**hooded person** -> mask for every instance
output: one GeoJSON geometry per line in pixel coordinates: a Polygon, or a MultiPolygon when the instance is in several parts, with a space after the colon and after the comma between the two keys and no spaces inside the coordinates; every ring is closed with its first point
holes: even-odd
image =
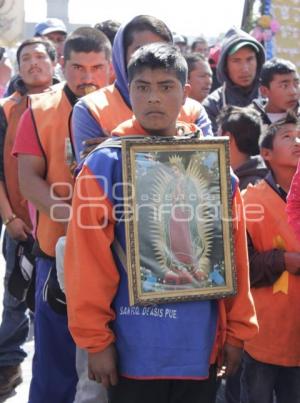
{"type": "Polygon", "coordinates": [[[265,60],[265,54],[263,46],[255,39],[244,31],[235,28],[228,31],[225,37],[221,48],[221,52],[217,68],[217,79],[222,85],[209,95],[203,103],[209,118],[211,121],[214,134],[217,132],[217,126],[216,119],[221,109],[227,105],[231,105],[244,107],[249,105],[254,99],[258,97],[259,83],[259,79],[262,66],[265,60]]]}
{"type": "MultiPolygon", "coordinates": [[[[72,121],[73,143],[77,162],[81,161],[83,157],[97,144],[105,137],[111,133],[114,128],[124,121],[130,119],[133,115],[131,103],[129,98],[128,79],[126,66],[132,53],[137,49],[143,45],[155,42],[162,42],[173,43],[173,38],[171,32],[164,22],[154,17],[146,15],[140,15],[135,17],[130,21],[121,26],[116,35],[113,46],[113,65],[116,77],[114,84],[86,96],[80,100],[74,109],[72,121]]],[[[194,123],[199,126],[205,135],[212,135],[211,125],[206,112],[200,103],[194,100],[187,98],[179,116],[179,120],[189,123],[194,123]]]]}

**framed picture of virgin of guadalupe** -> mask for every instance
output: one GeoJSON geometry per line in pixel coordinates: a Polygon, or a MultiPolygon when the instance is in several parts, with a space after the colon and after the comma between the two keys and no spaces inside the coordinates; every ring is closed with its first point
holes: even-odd
{"type": "Polygon", "coordinates": [[[216,299],[235,294],[236,290],[236,281],[232,233],[232,182],[230,174],[228,139],[223,137],[208,139],[189,139],[169,137],[161,138],[151,137],[124,140],[122,146],[124,215],[126,238],[126,252],[130,305],[143,305],[206,299],[216,299]]]}

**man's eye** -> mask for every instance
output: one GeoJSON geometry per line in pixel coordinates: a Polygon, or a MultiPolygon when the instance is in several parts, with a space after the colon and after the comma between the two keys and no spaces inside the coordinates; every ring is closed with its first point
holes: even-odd
{"type": "Polygon", "coordinates": [[[137,88],[139,91],[145,92],[147,89],[148,88],[144,85],[138,85],[137,88]]]}

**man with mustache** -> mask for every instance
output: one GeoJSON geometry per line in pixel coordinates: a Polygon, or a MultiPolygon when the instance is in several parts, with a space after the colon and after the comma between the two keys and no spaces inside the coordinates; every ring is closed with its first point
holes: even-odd
{"type": "Polygon", "coordinates": [[[65,42],[63,68],[66,81],[65,85],[60,84],[47,94],[41,97],[31,97],[30,108],[26,111],[20,124],[14,150],[15,154],[18,155],[20,187],[25,197],[34,204],[38,212],[38,220],[36,232],[36,239],[38,246],[35,323],[35,354],[33,362],[33,375],[30,388],[29,403],[73,403],[77,381],[77,374],[75,368],[75,345],[67,328],[67,317],[50,299],[50,284],[56,283],[55,256],[55,246],[58,239],[65,234],[70,212],[70,206],[72,195],[73,180],[70,168],[70,150],[71,144],[69,123],[73,107],[79,98],[89,92],[108,84],[109,79],[111,55],[111,45],[106,36],[94,28],[82,27],[73,32],[65,42]],[[49,284],[48,291],[44,284],[49,284]]]}
{"type": "Polygon", "coordinates": [[[32,226],[28,211],[27,203],[21,195],[19,188],[16,159],[11,157],[12,146],[15,138],[18,123],[27,106],[28,95],[41,93],[47,91],[51,85],[56,57],[55,49],[50,42],[42,38],[36,38],[23,41],[17,51],[17,62],[19,70],[19,78],[16,83],[17,90],[10,96],[1,100],[0,113],[0,209],[2,220],[6,226],[5,241],[5,249],[6,265],[2,322],[0,328],[0,395],[8,394],[22,381],[20,364],[27,355],[21,346],[27,338],[29,327],[26,312],[26,304],[13,297],[8,289],[8,280],[14,268],[16,250],[20,241],[26,241],[32,230],[32,226]]]}

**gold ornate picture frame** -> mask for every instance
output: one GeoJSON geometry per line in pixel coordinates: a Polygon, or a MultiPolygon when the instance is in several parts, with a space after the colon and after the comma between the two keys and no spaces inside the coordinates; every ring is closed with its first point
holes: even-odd
{"type": "Polygon", "coordinates": [[[124,208],[129,295],[130,305],[139,304],[143,305],[206,299],[216,299],[236,294],[236,280],[232,233],[232,195],[229,158],[228,138],[193,139],[151,137],[123,140],[122,149],[124,208]]]}

